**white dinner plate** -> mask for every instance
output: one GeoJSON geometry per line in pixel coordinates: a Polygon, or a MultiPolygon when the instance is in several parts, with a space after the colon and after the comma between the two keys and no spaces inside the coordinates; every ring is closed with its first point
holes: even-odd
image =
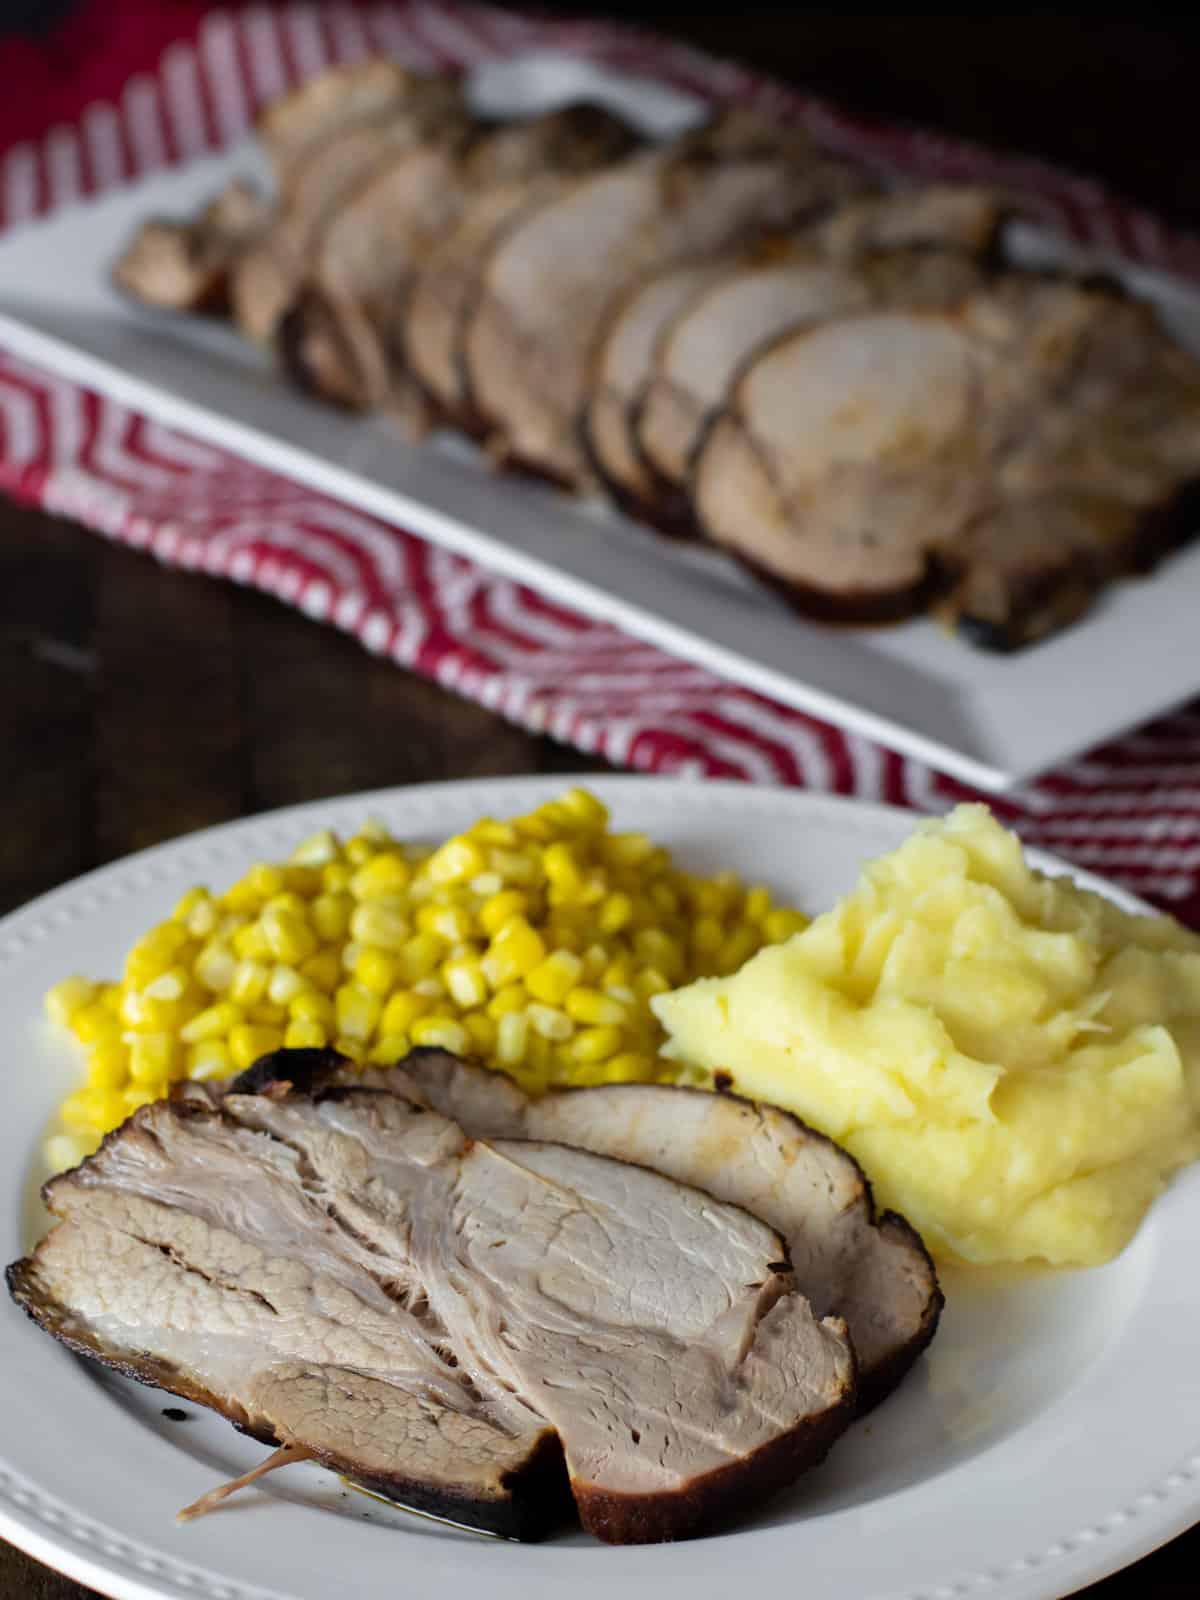
{"type": "MultiPolygon", "coordinates": [[[[550,489],[494,475],[477,449],[447,435],[410,447],[383,420],[351,418],[296,392],[271,374],[267,358],[207,318],[169,318],[129,303],[110,284],[111,265],[138,224],[151,214],[188,215],[237,173],[266,180],[259,153],[251,146],[138,182],[15,231],[0,241],[0,343],[57,373],[433,541],[740,683],[931,764],[992,792],[1051,768],[1200,690],[1200,661],[1194,648],[1194,597],[1200,590],[1200,547],[1178,554],[1150,579],[1116,585],[1082,622],[1032,649],[1006,658],[980,653],[923,620],[885,629],[847,630],[806,622],[717,551],[669,543],[600,506],[581,505],[550,489]]],[[[701,103],[674,89],[561,56],[537,55],[475,68],[469,84],[477,102],[494,115],[532,110],[584,96],[609,100],[655,134],[673,132],[701,115],[701,103]]],[[[1163,276],[1112,261],[1107,266],[1158,307],[1179,338],[1200,351],[1200,294],[1163,276]]],[[[1053,265],[1070,257],[1065,245],[1023,223],[1005,234],[1009,256],[1020,263],[1053,265]]]]}
{"type": "MultiPolygon", "coordinates": [[[[1076,1272],[944,1274],[948,1308],[933,1347],[890,1400],[841,1439],[826,1463],[733,1532],[681,1545],[607,1548],[577,1533],[540,1546],[518,1546],[451,1529],[368,1500],[311,1465],[290,1467],[209,1517],[178,1527],[173,1514],[214,1484],[262,1460],[264,1449],[190,1404],[185,1423],[164,1417],[170,1399],[75,1359],[4,1301],[0,1315],[0,1535],[102,1592],[128,1600],[168,1597],[393,1600],[395,1595],[501,1600],[568,1594],[575,1600],[727,1599],[734,1592],[803,1592],[807,1600],[1051,1600],[1124,1565],[1188,1527],[1200,1514],[1200,1280],[1191,1268],[1200,1221],[1200,1169],[1173,1184],[1125,1253],[1107,1268],[1076,1272]]],[[[5,1261],[23,1253],[43,1225],[34,1191],[40,1133],[79,1069],[71,1047],[42,1020],[41,992],[65,973],[115,974],[129,942],[196,880],[222,887],[256,859],[279,857],[317,827],[352,832],[370,812],[405,837],[435,839],[483,814],[513,815],[561,790],[563,780],[537,778],[399,789],[290,809],[193,835],[132,857],[57,890],[0,923],[0,1001],[7,1044],[5,1117],[0,1121],[0,1245],[5,1261]]],[[[728,785],[602,778],[591,785],[612,807],[617,826],[647,829],[694,871],[730,867],[814,912],[852,884],[865,859],[894,847],[915,824],[913,814],[799,793],[728,785]]]]}

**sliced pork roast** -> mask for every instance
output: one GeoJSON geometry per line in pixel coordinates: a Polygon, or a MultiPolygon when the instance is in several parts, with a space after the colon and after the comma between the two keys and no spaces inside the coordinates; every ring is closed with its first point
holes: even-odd
{"type": "Polygon", "coordinates": [[[231,298],[235,320],[246,335],[257,342],[269,343],[308,270],[315,245],[339,210],[371,174],[382,170],[402,151],[460,129],[467,117],[458,79],[449,75],[421,79],[401,70],[391,81],[393,93],[353,102],[324,134],[295,153],[280,175],[277,211],[272,224],[235,264],[231,277],[231,298]]]}
{"type": "Polygon", "coordinates": [[[479,297],[464,334],[465,367],[475,409],[490,424],[493,454],[573,487],[587,486],[592,479],[579,429],[595,348],[609,310],[628,288],[653,269],[710,254],[749,233],[814,213],[869,185],[861,172],[820,156],[803,138],[732,112],[705,128],[581,182],[504,233],[486,263],[479,297]]]}
{"type": "Polygon", "coordinates": [[[396,337],[402,332],[404,308],[418,269],[437,242],[453,230],[470,197],[560,170],[587,170],[625,153],[633,144],[632,130],[606,111],[579,104],[520,122],[485,127],[464,119],[461,129],[438,128],[433,138],[406,151],[368,178],[320,231],[306,276],[304,291],[280,329],[285,363],[303,385],[333,400],[367,411],[387,404],[406,377],[396,337]]]}
{"type": "MultiPolygon", "coordinates": [[[[277,183],[284,189],[303,159],[353,124],[380,118],[403,103],[428,80],[389,57],[377,56],[360,63],[330,68],[311,77],[295,89],[269,102],[258,114],[255,128],[274,170],[277,183]]],[[[446,75],[446,82],[454,82],[452,75],[446,75]]]]}
{"type": "Polygon", "coordinates": [[[218,1409],[245,1428],[425,1509],[524,1538],[552,1527],[570,1490],[585,1528],[607,1541],[636,1542],[694,1536],[759,1503],[822,1457],[853,1414],[854,1359],[843,1321],[817,1318],[796,1286],[780,1235],[744,1211],[639,1167],[540,1140],[469,1140],[457,1124],[419,1101],[359,1083],[297,1089],[298,1061],[324,1052],[281,1052],[261,1093],[208,1092],[192,1084],[178,1100],[143,1107],[80,1168],[51,1182],[45,1199],[59,1221],[31,1256],[9,1268],[10,1290],[33,1318],[75,1350],[218,1409]]]}
{"type": "Polygon", "coordinates": [[[417,1098],[477,1136],[547,1139],[645,1166],[751,1212],[779,1232],[787,1244],[799,1286],[818,1316],[837,1315],[846,1320],[858,1359],[860,1411],[874,1406],[893,1390],[934,1336],[943,1304],[935,1269],[917,1233],[894,1212],[876,1219],[869,1184],[854,1158],[787,1112],[725,1094],[661,1085],[626,1084],[555,1091],[533,1101],[504,1075],[431,1049],[414,1051],[390,1072],[374,1074],[368,1081],[417,1098]]]}
{"type": "Polygon", "coordinates": [[[1171,346],[1150,312],[1105,292],[1067,283],[1012,277],[947,311],[877,310],[787,334],[749,363],[697,452],[691,477],[697,518],[712,537],[784,588],[804,610],[819,616],[856,619],[906,616],[949,585],[948,614],[979,642],[1004,649],[1028,642],[1086,609],[1101,583],[1197,531],[1188,518],[1170,513],[1186,504],[1200,471],[1200,383],[1196,361],[1171,346]],[[1161,435],[1144,426],[1150,416],[1164,423],[1161,435]]]}
{"type": "Polygon", "coordinates": [[[923,194],[892,195],[853,202],[825,221],[790,238],[767,240],[749,259],[732,265],[725,277],[696,294],[661,331],[638,405],[636,431],[639,447],[659,479],[679,492],[686,485],[690,464],[705,423],[725,397],[737,373],[756,352],[786,330],[825,320],[879,302],[919,308],[954,304],[980,282],[974,259],[991,248],[1001,215],[998,199],[983,190],[932,190],[923,194]]]}
{"type": "Polygon", "coordinates": [[[228,309],[230,272],[238,258],[268,226],[271,206],[251,185],[237,179],[190,221],[153,219],[142,225],[115,265],[113,275],[116,285],[131,297],[156,308],[180,312],[220,312],[228,309]]]}

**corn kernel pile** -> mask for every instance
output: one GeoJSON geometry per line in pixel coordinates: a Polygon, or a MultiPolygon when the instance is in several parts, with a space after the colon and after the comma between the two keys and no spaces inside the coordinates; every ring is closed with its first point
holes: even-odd
{"type": "Polygon", "coordinates": [[[196,886],[130,949],[119,983],[67,977],[46,995],[49,1016],[71,1030],[87,1052],[86,1084],[61,1106],[61,1130],[48,1140],[46,1158],[55,1171],[77,1163],[138,1106],[162,1096],[176,1080],[225,1078],[277,1047],[332,1045],[358,1063],[392,1064],[415,1045],[435,1045],[503,1068],[534,1093],[554,1084],[656,1079],[673,1071],[657,1057],[661,1033],[648,999],[699,976],[732,973],[764,944],[780,942],[805,925],[797,911],[776,907],[764,887],[744,888],[732,873],[704,879],[685,874],[645,834],[609,832],[606,807],[579,788],[507,823],[486,817],[434,850],[403,845],[375,822],[345,842],[325,831],[304,842],[285,864],[259,863],[221,895],[196,886]]]}

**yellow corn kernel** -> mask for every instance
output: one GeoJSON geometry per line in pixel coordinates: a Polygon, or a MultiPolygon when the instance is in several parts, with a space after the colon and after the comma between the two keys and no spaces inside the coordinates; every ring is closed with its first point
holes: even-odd
{"type": "Polygon", "coordinates": [[[355,967],[365,947],[359,941],[350,941],[343,945],[340,952],[340,964],[343,974],[352,974],[355,967]]]}
{"type": "Polygon", "coordinates": [[[547,842],[555,837],[556,829],[551,819],[536,812],[515,819],[512,825],[515,831],[520,837],[542,842],[547,842]]]}
{"type": "Polygon", "coordinates": [[[425,865],[425,870],[435,883],[446,884],[463,882],[484,871],[487,863],[482,852],[476,843],[464,835],[451,839],[434,852],[425,865]]]}
{"type": "Polygon", "coordinates": [[[527,1000],[527,995],[523,986],[517,982],[499,990],[488,1003],[486,1009],[488,1015],[497,1020],[508,1014],[523,1011],[527,1000]]]}
{"type": "Polygon", "coordinates": [[[761,924],[772,910],[772,898],[769,890],[762,886],[753,886],[746,890],[742,913],[745,919],[756,924],[761,924]]]}
{"type": "Polygon", "coordinates": [[[342,979],[342,968],[339,953],[333,949],[323,949],[300,965],[300,972],[317,990],[330,995],[342,979]]]}
{"type": "Polygon", "coordinates": [[[349,884],[350,894],[359,902],[400,895],[407,887],[412,876],[410,866],[399,851],[382,851],[374,856],[356,871],[349,884]]]}
{"type": "Polygon", "coordinates": [[[573,1021],[585,1024],[621,1025],[626,1019],[626,1008],[617,1001],[595,989],[580,985],[567,994],[565,1002],[566,1013],[573,1021]]]}
{"type": "Polygon", "coordinates": [[[170,1027],[175,1020],[173,1003],[153,1000],[135,990],[128,990],[123,994],[120,1016],[128,1028],[148,1032],[163,1031],[170,1027]]]}
{"type": "Polygon", "coordinates": [[[528,1019],[524,1012],[513,1011],[500,1016],[497,1029],[496,1058],[501,1065],[511,1066],[519,1064],[524,1059],[529,1033],[528,1019]]]}
{"type": "Polygon", "coordinates": [[[238,960],[229,944],[218,938],[214,938],[204,945],[193,964],[193,975],[199,984],[213,993],[224,992],[232,982],[238,960]]]}
{"type": "Polygon", "coordinates": [[[613,865],[624,868],[638,867],[653,854],[655,849],[652,841],[644,834],[636,832],[608,834],[601,847],[604,858],[613,865]]]}
{"type": "Polygon", "coordinates": [[[410,986],[432,974],[446,957],[447,949],[445,941],[434,933],[422,932],[407,940],[399,952],[399,971],[401,981],[410,986]]]}
{"type": "Polygon", "coordinates": [[[491,871],[499,875],[505,884],[531,886],[537,885],[543,875],[542,861],[534,853],[493,848],[489,853],[488,866],[491,871]]]}
{"type": "Polygon", "coordinates": [[[229,1002],[219,1002],[198,1013],[180,1029],[180,1037],[185,1043],[192,1044],[209,1038],[222,1037],[243,1020],[243,1012],[239,1006],[229,1002]]]}
{"type": "Polygon", "coordinates": [[[320,1048],[328,1043],[328,1035],[326,1029],[318,1022],[311,1020],[293,1020],[288,1023],[284,1033],[284,1045],[288,1048],[320,1048]]]}
{"type": "Polygon", "coordinates": [[[363,949],[353,968],[353,980],[366,990],[378,995],[386,995],[393,986],[396,980],[397,964],[395,957],[386,951],[374,946],[368,946],[363,949]]]}
{"type": "Polygon", "coordinates": [[[560,798],[558,803],[561,809],[579,824],[589,829],[602,830],[607,827],[610,813],[607,807],[592,792],[577,786],[566,791],[560,798]]]}
{"type": "Polygon", "coordinates": [[[190,972],[184,967],[176,966],[163,973],[145,986],[143,992],[148,999],[162,1001],[178,1001],[183,997],[189,985],[190,979],[190,972]]]}
{"type": "Polygon", "coordinates": [[[289,858],[290,862],[319,868],[335,860],[340,852],[340,844],[336,835],[331,830],[325,829],[312,834],[293,850],[289,858]]]}
{"type": "Polygon", "coordinates": [[[476,1011],[468,1014],[461,1020],[469,1038],[469,1046],[474,1053],[487,1058],[494,1052],[497,1039],[497,1024],[483,1012],[476,1011]]]}
{"type": "Polygon", "coordinates": [[[245,1016],[247,1021],[256,1024],[275,1027],[284,1025],[289,1017],[286,1007],[272,1004],[265,1000],[246,1008],[245,1016]]]}
{"type": "Polygon", "coordinates": [[[288,1011],[292,1020],[318,1023],[327,1029],[336,1022],[336,1009],[333,1002],[326,994],[310,989],[299,994],[289,1003],[288,1011]]]}
{"type": "Polygon", "coordinates": [[[432,1009],[433,1001],[430,997],[419,995],[409,991],[400,991],[389,998],[384,1006],[379,1023],[379,1031],[382,1036],[395,1036],[409,1033],[414,1023],[432,1009]]]}
{"type": "Polygon", "coordinates": [[[607,1060],[620,1050],[623,1040],[620,1028],[609,1025],[586,1028],[573,1038],[569,1047],[572,1059],[581,1064],[595,1063],[607,1060]]]}
{"type": "Polygon", "coordinates": [[[605,1063],[605,1081],[618,1082],[628,1081],[647,1082],[654,1081],[656,1074],[656,1064],[652,1058],[637,1052],[624,1051],[610,1057],[605,1063]]]}
{"type": "Polygon", "coordinates": [[[633,965],[627,958],[619,958],[608,965],[601,976],[601,981],[604,988],[617,987],[630,988],[633,978],[633,965]]]}
{"type": "Polygon", "coordinates": [[[391,951],[399,951],[409,938],[412,932],[408,919],[390,904],[379,901],[368,901],[357,906],[351,917],[350,930],[353,940],[362,944],[375,945],[391,951]]]}
{"type": "Polygon", "coordinates": [[[73,1018],[96,998],[96,985],[82,976],[71,976],[60,981],[47,991],[44,1002],[47,1013],[52,1021],[61,1026],[69,1026],[73,1018]]]}
{"type": "Polygon", "coordinates": [[[579,863],[570,846],[562,842],[557,842],[548,846],[543,853],[542,862],[545,875],[552,888],[568,896],[578,893],[582,888],[584,876],[579,863]]]}
{"type": "Polygon", "coordinates": [[[286,885],[286,877],[282,868],[272,863],[260,862],[251,867],[244,880],[251,892],[264,902],[274,896],[284,892],[286,885]]]}
{"type": "Polygon", "coordinates": [[[777,908],[763,919],[763,934],[767,942],[773,944],[783,942],[802,930],[808,925],[807,920],[797,911],[785,908],[777,908]]]}
{"type": "MultiPolygon", "coordinates": [[[[104,1003],[94,1002],[75,1011],[71,1018],[70,1027],[76,1038],[86,1046],[120,1038],[120,1022],[104,1003]]],[[[121,1020],[127,1020],[123,1014],[124,995],[122,995],[122,1009],[121,1020]]]]}
{"type": "Polygon", "coordinates": [[[638,996],[644,1001],[655,995],[668,992],[672,986],[669,980],[657,969],[650,967],[642,970],[635,975],[633,987],[638,996]]]}
{"type": "Polygon", "coordinates": [[[242,960],[269,961],[274,958],[274,952],[263,929],[258,922],[246,923],[232,935],[231,942],[235,954],[242,960]]]}
{"type": "Polygon", "coordinates": [[[566,1013],[554,1007],[537,1004],[527,1006],[525,1013],[534,1032],[543,1038],[561,1042],[571,1038],[575,1030],[573,1021],[566,1013]]]}
{"type": "Polygon", "coordinates": [[[354,868],[365,864],[376,852],[378,846],[377,841],[370,837],[363,831],[346,842],[344,849],[345,858],[354,868]]]}
{"type": "Polygon", "coordinates": [[[634,914],[634,903],[630,896],[622,892],[616,892],[608,895],[601,905],[598,923],[600,931],[606,935],[615,934],[628,925],[634,914]]]}
{"type": "Polygon", "coordinates": [[[333,1048],[340,1054],[356,1064],[363,1064],[366,1060],[367,1052],[366,1045],[360,1040],[339,1035],[333,1042],[333,1048]]]}
{"type": "Polygon", "coordinates": [[[714,955],[720,948],[725,938],[723,927],[714,916],[699,916],[693,924],[691,931],[691,940],[694,953],[706,957],[714,955]]]}
{"type": "Polygon", "coordinates": [[[224,1079],[233,1075],[235,1071],[234,1061],[228,1045],[224,1039],[209,1038],[192,1045],[186,1053],[186,1069],[188,1078],[197,1081],[224,1079]]]}
{"type": "Polygon", "coordinates": [[[468,886],[472,893],[484,900],[503,891],[503,881],[498,874],[488,871],[477,875],[469,881],[468,886]]]}
{"type": "Polygon", "coordinates": [[[560,1005],[583,973],[583,962],[570,950],[556,949],[527,974],[525,981],[526,989],[536,1000],[552,1006],[560,1005]]]}
{"type": "Polygon", "coordinates": [[[336,991],[335,1001],[338,1030],[342,1036],[363,1041],[369,1039],[381,1015],[382,1005],[378,996],[354,984],[345,984],[336,991]]]}
{"type": "Polygon", "coordinates": [[[546,957],[545,946],[539,934],[523,917],[514,917],[502,926],[492,939],[482,963],[484,973],[494,990],[518,978],[523,978],[546,957]]]}
{"type": "Polygon", "coordinates": [[[512,918],[527,913],[529,906],[528,897],[519,890],[507,889],[491,895],[480,908],[478,914],[479,923],[486,935],[493,936],[512,918]]]}
{"type": "Polygon", "coordinates": [[[91,1152],[90,1142],[86,1138],[67,1134],[59,1134],[48,1139],[44,1147],[44,1158],[49,1171],[54,1175],[73,1169],[82,1163],[91,1152]]]}
{"type": "Polygon", "coordinates": [[[651,927],[638,930],[633,939],[634,949],[638,958],[645,966],[655,968],[678,979],[682,977],[685,969],[685,963],[682,950],[677,942],[658,928],[651,927]]]}
{"type": "Polygon", "coordinates": [[[128,1079],[129,1053],[125,1044],[116,1041],[96,1046],[89,1055],[86,1072],[87,1082],[90,1088],[110,1090],[122,1087],[128,1079]]]}
{"type": "Polygon", "coordinates": [[[316,952],[319,940],[316,933],[309,927],[303,913],[297,913],[294,908],[274,903],[264,909],[261,920],[261,928],[272,955],[276,960],[291,965],[298,965],[316,952]]]}
{"type": "Polygon", "coordinates": [[[469,958],[450,960],[443,965],[441,973],[448,993],[457,1005],[466,1010],[482,1005],[488,997],[488,986],[479,960],[469,958]]]}
{"type": "Polygon", "coordinates": [[[412,985],[412,992],[419,995],[439,1000],[444,998],[446,993],[444,984],[439,975],[431,974],[412,985]]]}
{"type": "Polygon", "coordinates": [[[281,963],[272,968],[267,986],[266,997],[270,1003],[286,1007],[298,996],[309,989],[309,983],[294,966],[281,963]]]}
{"type": "Polygon", "coordinates": [[[231,1000],[240,1005],[253,1005],[264,997],[270,977],[270,970],[265,964],[247,959],[238,962],[229,991],[231,1000]]]}
{"type": "Polygon", "coordinates": [[[108,1009],[114,1017],[119,1016],[120,1006],[123,993],[123,988],[121,984],[113,982],[107,982],[97,985],[97,1000],[100,1005],[108,1009]]]}
{"type": "Polygon", "coordinates": [[[371,1063],[386,1067],[393,1066],[409,1053],[410,1045],[408,1037],[404,1033],[383,1035],[368,1053],[368,1059],[371,1063]]]}
{"type": "Polygon", "coordinates": [[[728,974],[737,970],[760,948],[761,942],[759,930],[751,925],[744,925],[734,930],[726,939],[717,953],[715,959],[718,972],[728,974]]]}
{"type": "Polygon", "coordinates": [[[414,1045],[437,1047],[458,1054],[466,1053],[470,1037],[461,1023],[448,1016],[433,1014],[418,1019],[412,1026],[411,1038],[414,1045]]]}
{"type": "Polygon", "coordinates": [[[467,832],[470,837],[481,844],[494,845],[507,848],[518,845],[520,836],[514,823],[504,822],[488,816],[478,820],[467,832]]]}
{"type": "Polygon", "coordinates": [[[178,924],[168,922],[156,926],[135,943],[127,955],[124,967],[124,977],[133,986],[140,988],[174,965],[179,958],[179,952],[190,942],[187,930],[178,924]]]}
{"type": "Polygon", "coordinates": [[[345,938],[354,908],[354,901],[349,894],[335,894],[326,892],[316,896],[310,904],[309,913],[312,926],[323,941],[330,942],[345,938]]]}
{"type": "Polygon", "coordinates": [[[60,1107],[60,1117],[65,1127],[73,1133],[81,1134],[90,1131],[91,1124],[87,1091],[81,1090],[67,1097],[60,1107]]]}
{"type": "Polygon", "coordinates": [[[229,1050],[237,1070],[244,1071],[262,1056],[282,1048],[284,1031],[277,1027],[240,1023],[231,1030],[228,1040],[229,1050]]]}
{"type": "Polygon", "coordinates": [[[129,1043],[129,1076],[133,1083],[148,1087],[161,1087],[164,1091],[178,1060],[177,1044],[168,1032],[137,1035],[129,1043]]]}
{"type": "Polygon", "coordinates": [[[354,874],[354,869],[348,862],[335,859],[321,868],[321,880],[324,893],[339,894],[348,891],[349,884],[354,874]]]}
{"type": "Polygon", "coordinates": [[[90,1088],[78,1092],[72,1099],[74,1103],[70,1125],[78,1133],[102,1134],[119,1125],[125,1118],[123,1091],[90,1088]]]}

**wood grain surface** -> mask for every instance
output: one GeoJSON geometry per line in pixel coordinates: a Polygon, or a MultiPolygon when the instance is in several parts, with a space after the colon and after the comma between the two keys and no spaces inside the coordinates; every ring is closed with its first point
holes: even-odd
{"type": "MultiPolygon", "coordinates": [[[[351,640],[242,588],[168,570],[65,523],[0,502],[0,742],[6,773],[0,793],[0,912],[86,870],[181,833],[285,804],[384,785],[484,775],[597,770],[596,762],[505,724],[500,718],[365,652],[351,640]]],[[[1192,140],[1195,23],[1034,15],[1022,17],[835,15],[753,6],[704,15],[651,5],[635,14],[726,54],[739,56],[864,109],[940,126],[998,145],[1035,151],[1089,170],[1194,227],[1200,222],[1200,164],[1184,157],[1192,140]]],[[[1093,1600],[1196,1600],[1200,1529],[1086,1592],[1093,1600]]],[[[0,1542],[0,1595],[7,1600],[80,1600],[90,1592],[0,1542]]]]}

